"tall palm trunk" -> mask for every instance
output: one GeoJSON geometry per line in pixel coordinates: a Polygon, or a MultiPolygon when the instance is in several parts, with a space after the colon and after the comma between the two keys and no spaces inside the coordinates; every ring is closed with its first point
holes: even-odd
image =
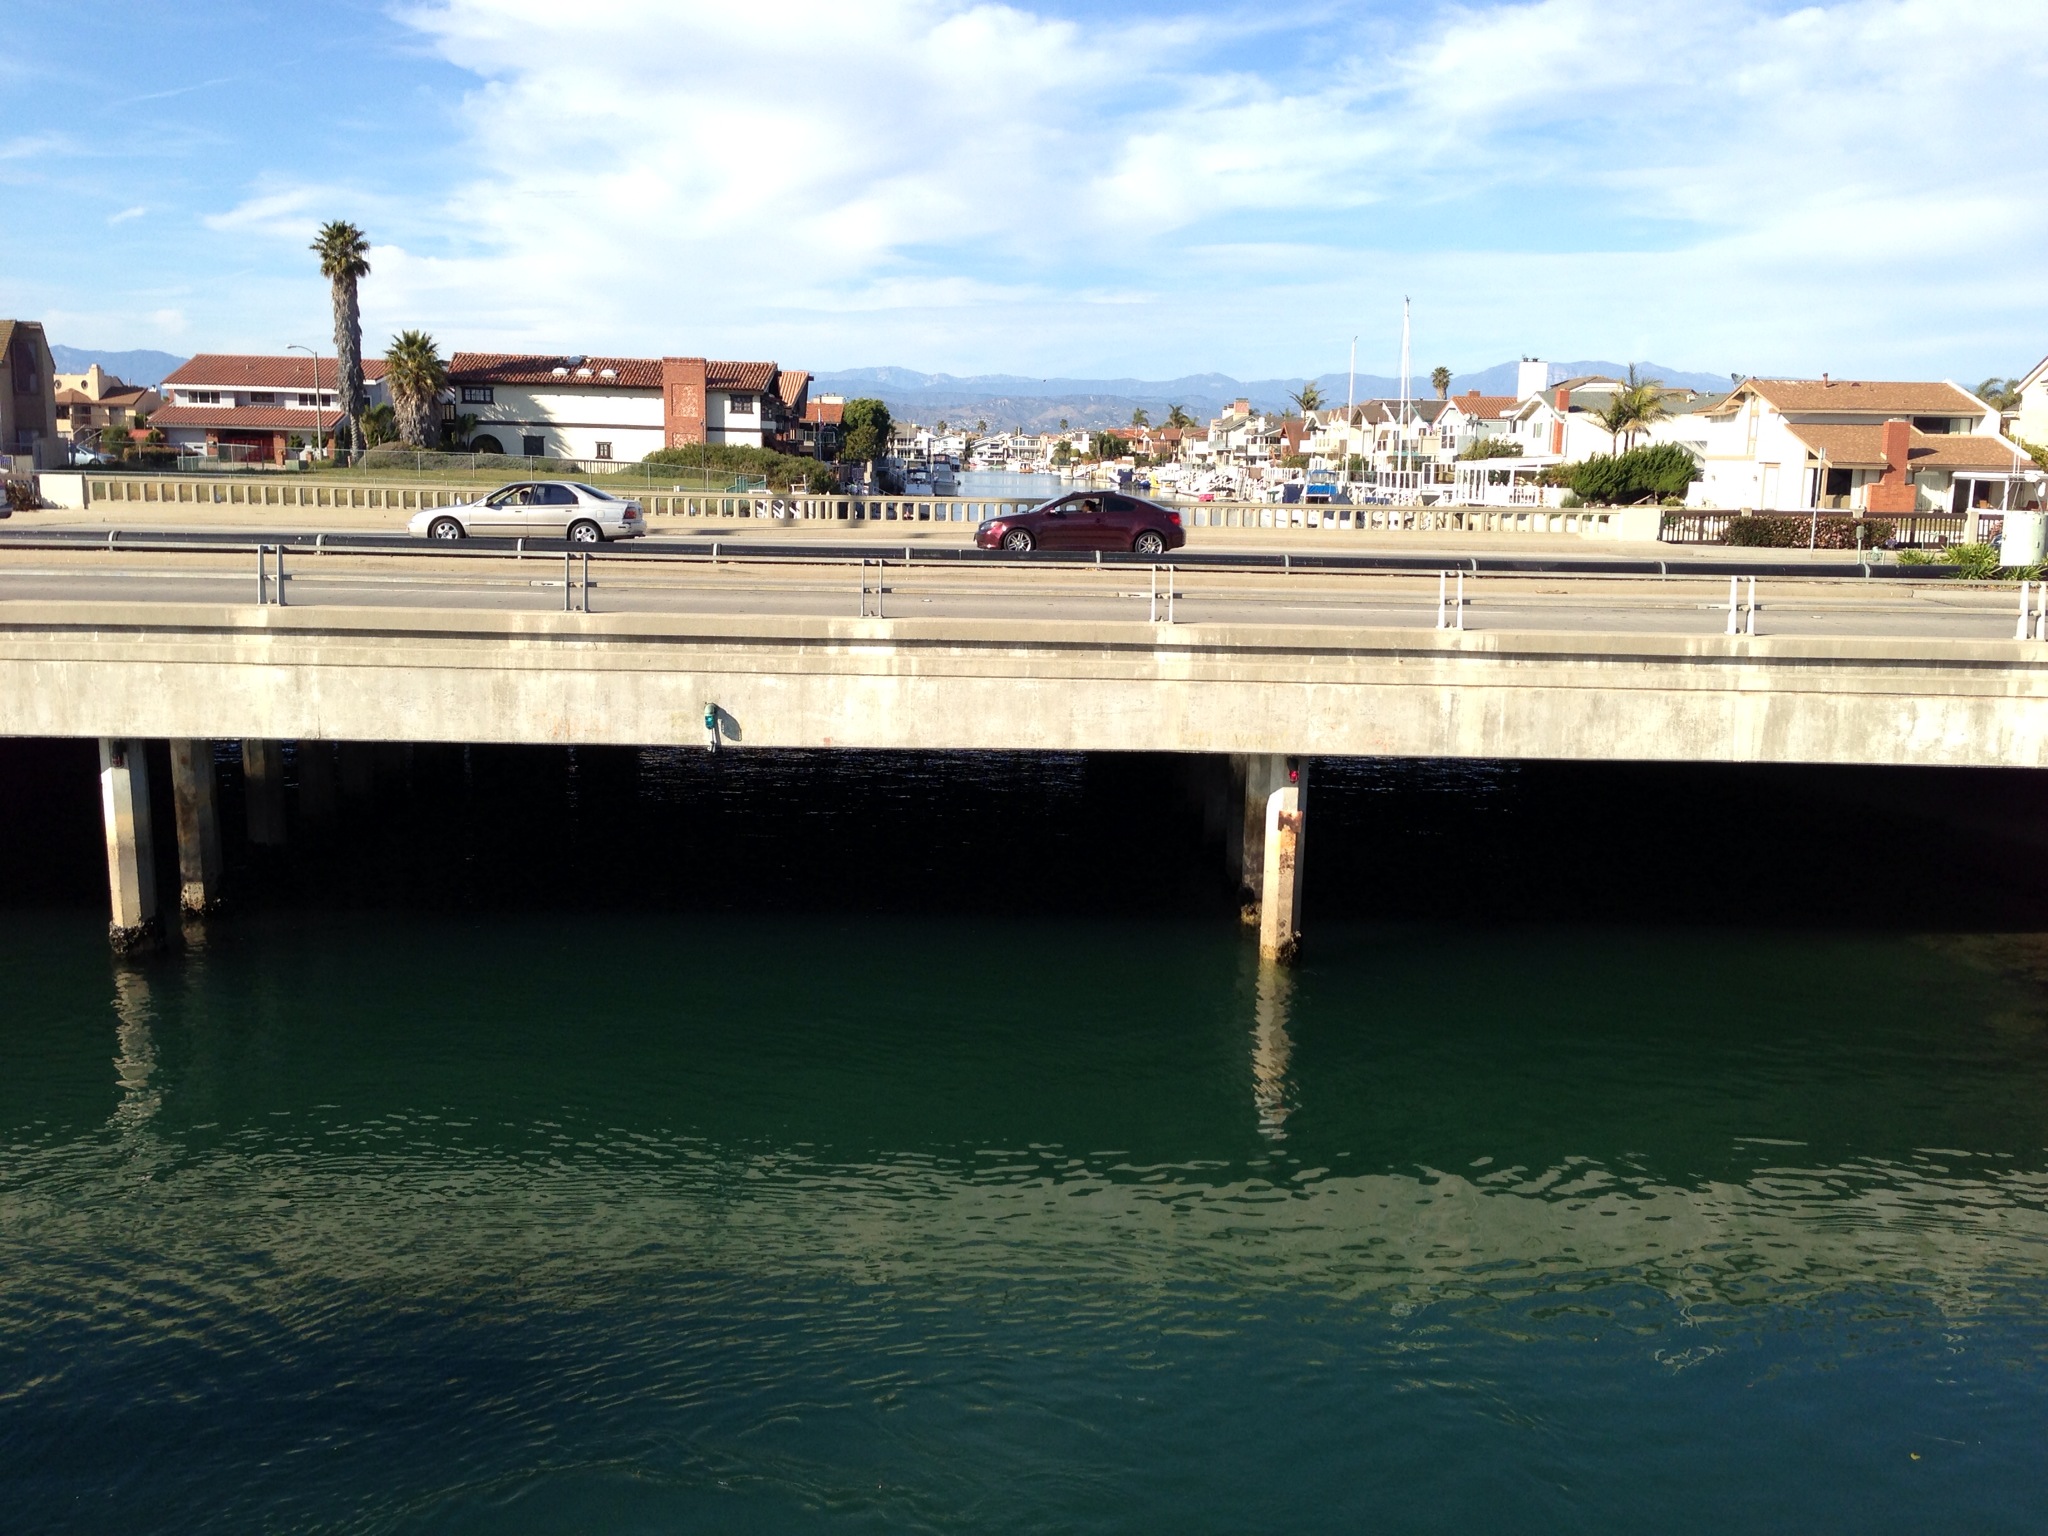
{"type": "Polygon", "coordinates": [[[352,273],[337,276],[332,284],[334,314],[338,402],[341,420],[337,424],[337,447],[345,437],[347,454],[352,458],[360,456],[366,445],[362,420],[367,404],[361,353],[361,328],[357,280],[352,273]]]}

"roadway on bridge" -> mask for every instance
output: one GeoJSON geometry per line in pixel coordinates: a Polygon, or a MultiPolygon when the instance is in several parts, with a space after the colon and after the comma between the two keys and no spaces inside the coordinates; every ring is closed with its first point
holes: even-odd
{"type": "MultiPolygon", "coordinates": [[[[1178,570],[1134,564],[1091,566],[868,560],[717,559],[701,554],[658,559],[600,551],[590,559],[466,549],[458,555],[418,548],[405,553],[291,553],[286,557],[285,602],[292,607],[371,608],[811,617],[958,618],[1089,622],[1263,624],[1431,629],[1459,625],[1458,580],[1381,571],[1178,570]]],[[[1900,580],[1784,578],[1755,584],[1755,634],[1976,641],[2013,639],[2020,597],[2013,585],[1900,580]]],[[[1465,576],[1464,629],[1590,634],[1719,635],[1728,627],[1729,581],[1720,577],[1465,576]]],[[[257,560],[250,551],[0,548],[0,601],[66,601],[146,605],[258,603],[257,560]]],[[[1750,582],[1738,586],[1738,628],[1749,630],[1750,582]]]]}

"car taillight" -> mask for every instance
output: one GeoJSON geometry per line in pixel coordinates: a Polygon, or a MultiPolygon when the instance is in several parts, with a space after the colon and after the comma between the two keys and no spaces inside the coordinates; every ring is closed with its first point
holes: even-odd
{"type": "Polygon", "coordinates": [[[1179,527],[1183,526],[1181,513],[1174,511],[1169,511],[1167,514],[1168,519],[1174,526],[1179,527]]]}

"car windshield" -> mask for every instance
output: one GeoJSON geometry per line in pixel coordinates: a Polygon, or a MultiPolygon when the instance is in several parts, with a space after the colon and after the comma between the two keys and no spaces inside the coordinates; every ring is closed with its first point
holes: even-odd
{"type": "Polygon", "coordinates": [[[617,501],[622,499],[616,496],[588,484],[579,482],[575,484],[577,490],[592,498],[603,501],[617,501]]]}

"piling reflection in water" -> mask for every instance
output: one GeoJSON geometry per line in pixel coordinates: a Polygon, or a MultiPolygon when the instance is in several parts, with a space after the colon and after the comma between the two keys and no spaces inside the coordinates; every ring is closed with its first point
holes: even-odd
{"type": "Polygon", "coordinates": [[[1258,966],[1256,982],[1256,1018],[1253,1031],[1252,1054],[1254,1097],[1260,1134],[1276,1142],[1285,1139],[1284,1124],[1291,1110],[1287,1070],[1291,1050],[1287,1016],[1293,981],[1285,967],[1263,959],[1258,966]]]}

